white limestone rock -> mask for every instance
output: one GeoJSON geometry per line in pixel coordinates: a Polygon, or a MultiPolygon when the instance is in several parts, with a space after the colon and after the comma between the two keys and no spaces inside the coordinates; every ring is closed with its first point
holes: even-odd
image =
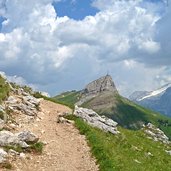
{"type": "Polygon", "coordinates": [[[76,106],[75,107],[74,115],[79,117],[81,118],[90,125],[94,127],[96,127],[100,129],[106,131],[104,132],[109,132],[113,134],[117,134],[120,132],[117,129],[117,122],[114,121],[104,116],[100,117],[102,116],[99,115],[94,111],[90,109],[80,107],[76,106]]]}
{"type": "Polygon", "coordinates": [[[1,147],[0,149],[0,164],[4,163],[7,159],[6,159],[8,154],[7,154],[6,150],[5,152],[1,147]]]}
{"type": "Polygon", "coordinates": [[[17,134],[16,134],[19,140],[21,141],[25,141],[27,143],[34,143],[38,141],[39,139],[36,135],[29,131],[24,131],[22,132],[21,132],[17,134]]]}
{"type": "Polygon", "coordinates": [[[5,124],[4,120],[0,119],[0,129],[3,129],[5,125],[5,124]]]}
{"type": "Polygon", "coordinates": [[[21,140],[14,134],[8,131],[0,131],[0,146],[9,146],[18,145],[22,147],[22,148],[26,148],[30,146],[25,142],[21,140]]]}
{"type": "Polygon", "coordinates": [[[149,136],[155,141],[159,141],[165,144],[170,144],[169,138],[166,136],[164,132],[151,123],[149,123],[143,128],[145,133],[149,136]]]}
{"type": "Polygon", "coordinates": [[[171,150],[167,151],[166,149],[165,151],[166,153],[170,155],[171,155],[171,150]]]}

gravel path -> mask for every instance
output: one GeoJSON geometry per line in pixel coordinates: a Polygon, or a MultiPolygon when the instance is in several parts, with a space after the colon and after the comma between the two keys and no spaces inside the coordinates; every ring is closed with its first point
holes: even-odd
{"type": "Polygon", "coordinates": [[[29,124],[25,124],[23,128],[24,129],[20,128],[20,130],[29,130],[31,131],[40,137],[40,141],[47,142],[47,144],[44,148],[42,155],[38,155],[26,154],[26,157],[22,159],[17,159],[14,163],[14,170],[21,171],[98,171],[98,167],[95,160],[91,155],[89,146],[88,146],[86,141],[85,136],[79,134],[79,131],[75,128],[73,124],[64,124],[56,122],[58,115],[64,112],[71,112],[71,110],[65,106],[47,101],[43,100],[40,105],[42,112],[40,112],[38,117],[41,118],[29,124]]]}

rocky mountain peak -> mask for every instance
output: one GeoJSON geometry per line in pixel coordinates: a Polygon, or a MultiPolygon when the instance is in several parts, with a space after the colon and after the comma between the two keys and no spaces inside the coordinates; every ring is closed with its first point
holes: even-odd
{"type": "Polygon", "coordinates": [[[107,74],[107,75],[102,77],[98,79],[93,81],[86,86],[84,90],[84,94],[89,95],[95,95],[101,92],[107,91],[112,92],[116,92],[117,94],[117,90],[111,76],[107,74]]]}

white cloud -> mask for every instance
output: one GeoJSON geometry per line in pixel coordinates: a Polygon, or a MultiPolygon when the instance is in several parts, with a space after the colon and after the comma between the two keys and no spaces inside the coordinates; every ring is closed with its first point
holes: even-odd
{"type": "Polygon", "coordinates": [[[151,54],[158,52],[160,49],[160,44],[151,40],[147,40],[146,42],[142,42],[142,44],[138,47],[141,49],[143,49],[150,53],[153,53],[151,54]]]}
{"type": "MultiPolygon", "coordinates": [[[[5,9],[0,2],[0,12],[7,20],[2,23],[2,33],[0,33],[0,61],[1,59],[0,67],[8,73],[20,75],[25,78],[27,82],[35,84],[46,91],[49,87],[53,93],[55,89],[69,88],[67,86],[75,87],[70,83],[76,74],[78,78],[74,81],[80,81],[78,88],[82,86],[85,80],[88,81],[107,71],[108,66],[114,68],[112,74],[121,72],[121,81],[126,76],[122,73],[128,74],[127,69],[131,72],[140,69],[143,73],[146,67],[145,64],[139,68],[135,67],[141,62],[147,64],[155,65],[152,55],[157,56],[161,49],[160,39],[156,39],[156,23],[160,18],[159,14],[154,11],[153,6],[147,7],[142,5],[144,1],[140,0],[135,1],[131,0],[127,1],[109,0],[107,4],[105,0],[96,0],[92,5],[101,10],[94,16],[88,16],[84,19],[78,21],[71,19],[67,16],[63,17],[58,16],[52,4],[53,0],[21,0],[20,2],[17,0],[5,0],[5,9]],[[78,77],[86,77],[86,79],[82,79],[78,77]],[[56,83],[61,86],[57,88],[56,83]]],[[[156,74],[162,69],[160,65],[150,76],[154,79],[156,74]]],[[[151,72],[148,67],[147,71],[151,72]]],[[[138,80],[138,76],[134,77],[138,80]]],[[[135,76],[132,74],[131,78],[135,76]]]]}
{"type": "Polygon", "coordinates": [[[0,42],[6,41],[5,40],[5,35],[1,33],[0,34],[0,42]]]}

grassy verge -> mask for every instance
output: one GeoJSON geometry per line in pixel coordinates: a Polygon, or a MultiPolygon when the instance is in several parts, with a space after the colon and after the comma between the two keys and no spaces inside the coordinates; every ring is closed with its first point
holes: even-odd
{"type": "Polygon", "coordinates": [[[4,78],[0,75],[0,105],[4,99],[5,100],[8,96],[10,91],[10,87],[9,86],[6,82],[4,78]]]}
{"type": "Polygon", "coordinates": [[[32,152],[37,154],[41,154],[43,150],[44,144],[42,142],[38,142],[29,146],[31,147],[27,149],[29,151],[27,152],[32,152]]]}
{"type": "Polygon", "coordinates": [[[42,99],[46,100],[56,103],[67,106],[72,109],[74,109],[74,103],[68,103],[68,101],[63,101],[59,99],[50,97],[47,97],[42,95],[38,92],[36,92],[32,95],[36,98],[44,98],[42,99]]]}
{"type": "Polygon", "coordinates": [[[22,148],[20,145],[8,146],[3,147],[7,152],[11,149],[19,153],[23,152],[27,152],[32,153],[32,152],[37,154],[41,154],[43,150],[44,144],[42,142],[38,142],[33,144],[28,144],[31,145],[27,148],[22,148]]]}
{"type": "Polygon", "coordinates": [[[55,100],[55,101],[61,104],[63,104],[70,107],[72,109],[74,109],[75,103],[79,101],[80,97],[80,91],[68,91],[70,92],[66,92],[52,98],[55,100]]]}
{"type": "Polygon", "coordinates": [[[88,125],[82,120],[71,115],[66,118],[76,121],[75,122],[75,126],[79,129],[81,134],[85,135],[91,148],[92,153],[96,158],[99,165],[100,171],[160,171],[158,170],[165,171],[170,171],[171,165],[171,161],[170,163],[171,157],[167,153],[166,155],[165,149],[170,150],[171,148],[164,145],[158,142],[154,142],[153,140],[148,139],[146,135],[140,130],[135,131],[119,128],[121,134],[115,135],[109,134],[111,133],[106,133],[98,129],[92,127],[88,125]]]}

